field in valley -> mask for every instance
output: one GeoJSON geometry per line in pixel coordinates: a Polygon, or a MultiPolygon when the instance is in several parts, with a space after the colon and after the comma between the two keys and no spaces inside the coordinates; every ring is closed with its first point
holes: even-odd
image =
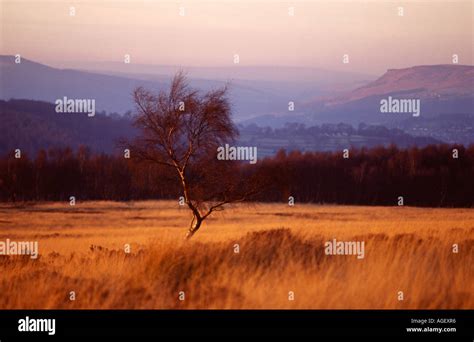
{"type": "Polygon", "coordinates": [[[294,208],[284,204],[243,204],[230,207],[211,216],[191,241],[183,240],[191,217],[188,210],[171,201],[125,202],[84,202],[72,207],[68,203],[0,204],[0,241],[38,241],[40,257],[35,260],[25,256],[0,256],[0,308],[101,308],[177,309],[181,308],[270,309],[276,308],[351,309],[460,309],[474,308],[474,209],[439,209],[400,207],[368,207],[297,204],[294,208]],[[330,256],[324,254],[324,242],[332,240],[365,242],[365,256],[362,260],[350,255],[330,256]],[[453,244],[459,244],[459,253],[453,253],[453,244]],[[69,298],[71,290],[77,295],[73,302],[69,298]],[[128,243],[131,253],[125,253],[124,248],[128,243]],[[179,298],[180,291],[184,291],[184,301],[179,298]],[[403,292],[403,300],[399,301],[399,291],[403,292]],[[289,292],[295,296],[289,301],[289,292]]]}

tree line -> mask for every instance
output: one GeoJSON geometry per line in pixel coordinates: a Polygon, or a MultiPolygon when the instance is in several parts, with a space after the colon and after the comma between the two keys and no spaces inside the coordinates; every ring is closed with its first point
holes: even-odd
{"type": "MultiPolygon", "coordinates": [[[[242,161],[232,170],[243,184],[247,179],[258,180],[266,187],[246,200],[269,202],[287,202],[291,196],[297,202],[366,205],[397,205],[401,196],[405,205],[441,207],[474,207],[474,147],[439,145],[433,145],[421,148],[400,149],[394,146],[368,149],[352,149],[345,152],[286,152],[282,150],[274,156],[259,160],[254,166],[242,161]]],[[[22,154],[20,158],[13,152],[0,158],[0,200],[4,202],[45,201],[68,201],[71,195],[78,200],[113,200],[122,201],[156,199],[172,199],[178,201],[182,193],[182,188],[172,168],[134,159],[132,150],[130,160],[122,155],[92,153],[87,147],[81,146],[76,152],[69,148],[42,150],[35,156],[22,154]]]]}

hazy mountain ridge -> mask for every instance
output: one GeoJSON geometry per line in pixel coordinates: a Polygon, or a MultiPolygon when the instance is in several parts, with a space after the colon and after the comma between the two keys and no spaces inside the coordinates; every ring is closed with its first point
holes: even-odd
{"type": "MultiPolygon", "coordinates": [[[[61,97],[96,99],[96,109],[111,112],[124,113],[134,108],[131,95],[135,87],[142,86],[155,92],[167,88],[173,75],[181,69],[187,73],[191,86],[204,91],[229,86],[229,98],[233,108],[234,119],[238,121],[261,115],[281,115],[287,113],[289,100],[300,104],[316,95],[321,95],[333,88],[338,87],[345,89],[355,81],[360,82],[368,76],[361,74],[356,74],[307,68],[289,67],[257,67],[239,66],[223,68],[170,67],[141,65],[118,63],[97,63],[90,66],[90,70],[61,69],[45,65],[23,58],[20,64],[15,64],[15,56],[0,56],[0,72],[2,76],[0,83],[0,98],[6,100],[13,98],[21,98],[52,102],[61,97]]],[[[299,112],[301,107],[296,105],[295,113],[299,112]]]]}
{"type": "MultiPolygon", "coordinates": [[[[316,83],[320,85],[357,82],[376,79],[376,76],[357,72],[328,70],[314,67],[266,65],[267,66],[255,65],[246,65],[236,64],[231,66],[224,66],[204,67],[188,66],[184,68],[190,77],[200,79],[210,79],[228,81],[232,80],[255,81],[266,81],[303,82],[316,83]]],[[[65,62],[58,64],[63,67],[92,72],[98,72],[108,74],[128,74],[133,76],[138,75],[146,76],[145,80],[159,76],[168,78],[183,68],[182,66],[170,65],[153,65],[130,63],[125,69],[123,63],[117,62],[106,62],[84,63],[65,62]]]]}
{"type": "Polygon", "coordinates": [[[470,97],[474,96],[474,66],[462,65],[426,65],[400,69],[389,69],[386,73],[376,80],[354,90],[342,96],[325,101],[325,105],[328,106],[350,102],[373,96],[382,95],[389,95],[394,96],[401,95],[405,98],[415,97],[421,99],[427,99],[453,96],[458,97],[466,96],[470,97]]]}
{"type": "Polygon", "coordinates": [[[0,56],[0,71],[2,75],[0,86],[0,98],[6,100],[13,98],[20,99],[24,98],[41,101],[53,102],[57,99],[66,96],[70,98],[95,99],[96,103],[96,109],[122,113],[132,109],[131,93],[135,87],[142,86],[155,90],[162,89],[167,85],[162,82],[152,82],[121,77],[97,74],[67,69],[57,69],[22,58],[21,63],[15,65],[13,56],[0,56]]]}
{"type": "MultiPolygon", "coordinates": [[[[426,141],[467,144],[474,143],[474,67],[465,65],[432,65],[389,70],[378,79],[349,91],[345,91],[337,85],[333,82],[333,91],[326,87],[332,74],[315,69],[313,75],[304,75],[304,68],[291,68],[279,70],[275,67],[263,67],[264,72],[253,80],[240,79],[229,83],[224,78],[236,74],[239,67],[229,69],[222,74],[220,68],[208,68],[217,79],[190,78],[191,86],[204,91],[229,84],[230,100],[234,114],[233,119],[244,127],[255,123],[262,127],[282,128],[288,123],[298,123],[310,126],[345,123],[357,127],[362,123],[369,125],[400,129],[412,136],[432,138],[426,141]],[[419,98],[421,102],[421,116],[416,118],[406,114],[380,114],[380,99],[388,97],[419,98]],[[306,101],[319,92],[331,92],[315,101],[306,101]],[[272,80],[257,79],[272,72],[277,73],[272,80]],[[288,111],[288,101],[295,101],[295,111],[288,111]],[[299,74],[284,80],[290,70],[296,70],[299,74]],[[323,79],[312,80],[318,72],[323,79]],[[298,79],[306,82],[293,82],[298,79]]],[[[135,87],[142,86],[157,91],[168,87],[171,76],[177,67],[167,69],[169,76],[159,74],[160,66],[132,66],[128,72],[111,74],[55,68],[22,58],[22,64],[14,64],[14,56],[0,56],[0,99],[21,98],[52,102],[63,96],[71,98],[96,98],[96,110],[123,113],[133,109],[131,92],[135,87]],[[141,71],[150,73],[136,74],[141,71]]],[[[14,127],[29,120],[48,132],[39,141],[51,140],[48,145],[58,136],[58,142],[66,142],[74,147],[77,139],[77,131],[65,136],[61,130],[68,125],[68,121],[52,113],[51,124],[37,122],[36,108],[29,108],[23,116],[10,117],[4,126],[14,127]]],[[[328,139],[322,135],[319,141],[309,143],[302,140],[296,145],[304,149],[333,149],[352,144],[358,146],[380,144],[387,145],[392,137],[387,137],[379,140],[359,138],[354,134],[348,139],[328,139]]],[[[263,149],[273,151],[278,146],[294,149],[291,139],[272,139],[263,149]]],[[[96,128],[90,123],[106,120],[104,115],[89,121],[80,115],[71,120],[86,126],[93,133],[96,128]]],[[[117,120],[103,127],[105,131],[115,126],[120,132],[127,132],[128,120],[117,120]]],[[[419,139],[415,141],[397,135],[392,141],[407,144],[425,144],[419,139]]],[[[99,146],[99,150],[108,151],[112,149],[112,142],[92,141],[99,146]]],[[[250,77],[257,69],[250,67],[242,67],[244,77],[250,77]]],[[[117,138],[114,134],[106,134],[107,138],[117,138]]],[[[334,81],[344,76],[340,72],[334,81]]],[[[14,134],[6,130],[5,137],[14,134]]],[[[202,67],[199,72],[207,69],[202,67]]]]}

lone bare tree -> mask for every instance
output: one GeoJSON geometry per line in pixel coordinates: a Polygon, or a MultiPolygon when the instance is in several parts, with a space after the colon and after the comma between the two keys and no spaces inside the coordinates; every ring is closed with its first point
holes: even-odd
{"type": "Polygon", "coordinates": [[[133,96],[137,111],[134,117],[134,125],[141,134],[129,144],[132,156],[141,160],[166,166],[174,169],[181,188],[185,203],[192,213],[192,219],[186,238],[191,238],[199,229],[205,219],[215,211],[222,210],[225,204],[242,201],[257,193],[256,180],[242,178],[242,171],[238,162],[217,160],[217,147],[234,141],[238,134],[237,130],[231,119],[231,110],[227,95],[227,87],[215,90],[202,94],[188,86],[186,78],[182,72],[178,72],[172,81],[169,91],[161,91],[157,95],[140,87],[134,90],[133,96]]]}

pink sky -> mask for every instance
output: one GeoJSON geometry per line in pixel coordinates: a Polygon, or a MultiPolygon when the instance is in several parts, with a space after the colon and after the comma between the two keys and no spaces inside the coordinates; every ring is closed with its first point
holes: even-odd
{"type": "Polygon", "coordinates": [[[123,61],[124,54],[130,54],[132,63],[193,66],[232,66],[235,53],[239,55],[241,65],[276,65],[317,67],[338,70],[347,70],[379,74],[387,69],[425,64],[444,64],[451,63],[453,53],[459,55],[459,64],[473,64],[473,1],[419,1],[399,2],[377,1],[291,1],[186,1],[180,2],[144,0],[134,1],[1,1],[1,54],[20,54],[27,58],[50,64],[66,61],[88,62],[93,61],[123,61]],[[349,54],[349,64],[342,64],[343,54],[349,54]],[[69,16],[70,5],[75,6],[76,16],[69,16]],[[404,11],[404,17],[397,15],[400,5],[404,11]],[[294,7],[294,16],[288,16],[289,7],[294,7]],[[185,16],[180,16],[180,6],[184,6],[185,16]]]}

